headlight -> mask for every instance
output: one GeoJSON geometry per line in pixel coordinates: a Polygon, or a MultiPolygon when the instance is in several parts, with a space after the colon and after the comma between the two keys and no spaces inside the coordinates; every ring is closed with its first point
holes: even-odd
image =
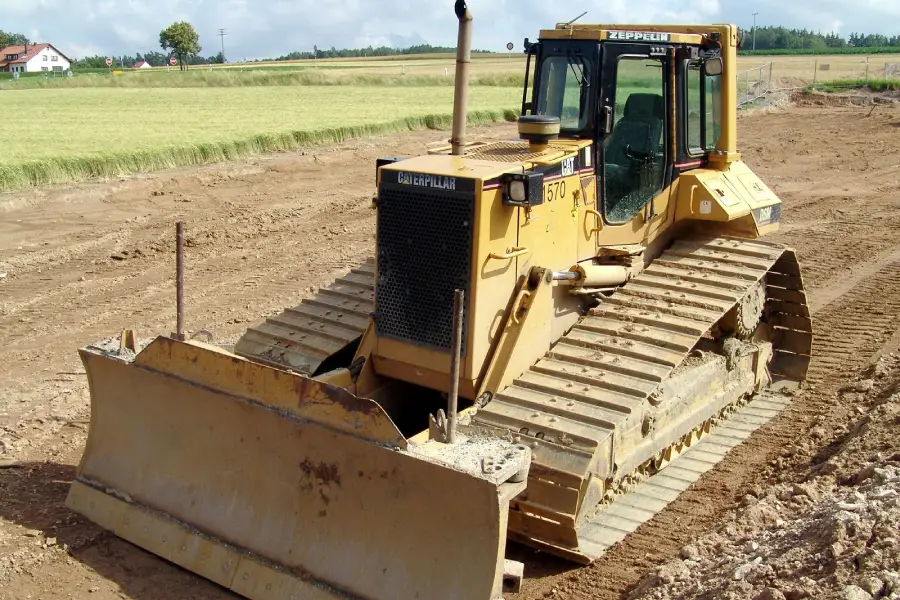
{"type": "Polygon", "coordinates": [[[531,207],[543,204],[543,174],[535,173],[506,173],[499,178],[503,189],[503,204],[508,206],[531,207]]]}
{"type": "Polygon", "coordinates": [[[526,199],[526,192],[525,181],[518,180],[510,182],[509,195],[510,199],[516,202],[524,202],[526,199]]]}

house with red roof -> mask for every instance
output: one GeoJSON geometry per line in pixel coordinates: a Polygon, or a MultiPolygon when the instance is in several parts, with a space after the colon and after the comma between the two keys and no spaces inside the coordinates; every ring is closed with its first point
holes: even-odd
{"type": "Polygon", "coordinates": [[[9,46],[0,50],[0,72],[17,72],[21,73],[30,72],[59,72],[68,70],[73,62],[51,44],[28,44],[9,46]]]}
{"type": "Polygon", "coordinates": [[[145,61],[139,61],[135,63],[134,68],[137,69],[148,69],[152,68],[152,65],[151,65],[145,61]]]}

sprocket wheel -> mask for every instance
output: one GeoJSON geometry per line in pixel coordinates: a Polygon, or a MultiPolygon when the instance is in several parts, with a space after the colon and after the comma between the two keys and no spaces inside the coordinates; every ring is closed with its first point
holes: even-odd
{"type": "Polygon", "coordinates": [[[760,327],[766,300],[765,281],[763,280],[748,290],[747,294],[722,318],[718,325],[719,337],[732,337],[744,341],[752,340],[760,327]]]}

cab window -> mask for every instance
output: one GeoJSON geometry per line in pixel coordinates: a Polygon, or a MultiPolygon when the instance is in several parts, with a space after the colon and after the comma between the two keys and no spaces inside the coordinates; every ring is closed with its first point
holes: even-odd
{"type": "Polygon", "coordinates": [[[701,61],[691,61],[688,66],[686,76],[687,91],[686,95],[687,101],[686,135],[688,150],[691,155],[700,155],[717,147],[722,128],[721,107],[721,75],[712,76],[705,73],[701,61]]]}
{"type": "Polygon", "coordinates": [[[540,69],[540,79],[537,103],[537,114],[560,117],[562,130],[581,131],[588,125],[590,115],[588,111],[590,82],[592,70],[590,60],[579,55],[571,54],[566,56],[549,56],[542,61],[540,69]]]}
{"type": "Polygon", "coordinates": [[[638,56],[621,56],[618,61],[615,80],[614,125],[611,133],[603,140],[604,172],[604,213],[608,223],[621,224],[628,221],[662,191],[665,171],[665,95],[662,60],[638,56]]]}

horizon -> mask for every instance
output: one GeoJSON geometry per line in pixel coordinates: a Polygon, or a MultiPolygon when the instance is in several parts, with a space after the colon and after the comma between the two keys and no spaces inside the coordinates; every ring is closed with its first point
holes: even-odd
{"type": "MultiPolygon", "coordinates": [[[[312,52],[314,44],[323,49],[404,48],[424,44],[447,47],[456,46],[456,22],[450,0],[423,6],[413,0],[388,0],[375,12],[358,0],[336,0],[323,10],[311,0],[256,5],[248,0],[109,0],[99,5],[88,0],[37,0],[31,3],[0,0],[5,15],[4,29],[43,43],[50,43],[74,60],[95,56],[129,56],[159,51],[158,32],[176,20],[190,21],[200,36],[201,56],[215,56],[222,50],[218,29],[225,29],[225,55],[229,62],[271,59],[294,52],[312,52]],[[55,16],[53,8],[67,8],[65,15],[55,16]]],[[[536,38],[538,31],[588,12],[580,22],[665,24],[730,22],[750,31],[755,14],[757,27],[775,26],[838,34],[846,39],[852,32],[892,36],[899,33],[888,28],[900,29],[900,3],[890,7],[873,0],[800,0],[786,7],[780,0],[757,0],[751,4],[735,0],[716,0],[700,5],[681,0],[649,0],[636,9],[624,0],[577,0],[561,11],[536,0],[487,0],[468,3],[475,16],[474,48],[503,53],[510,41],[519,49],[525,37],[536,38]]]]}

